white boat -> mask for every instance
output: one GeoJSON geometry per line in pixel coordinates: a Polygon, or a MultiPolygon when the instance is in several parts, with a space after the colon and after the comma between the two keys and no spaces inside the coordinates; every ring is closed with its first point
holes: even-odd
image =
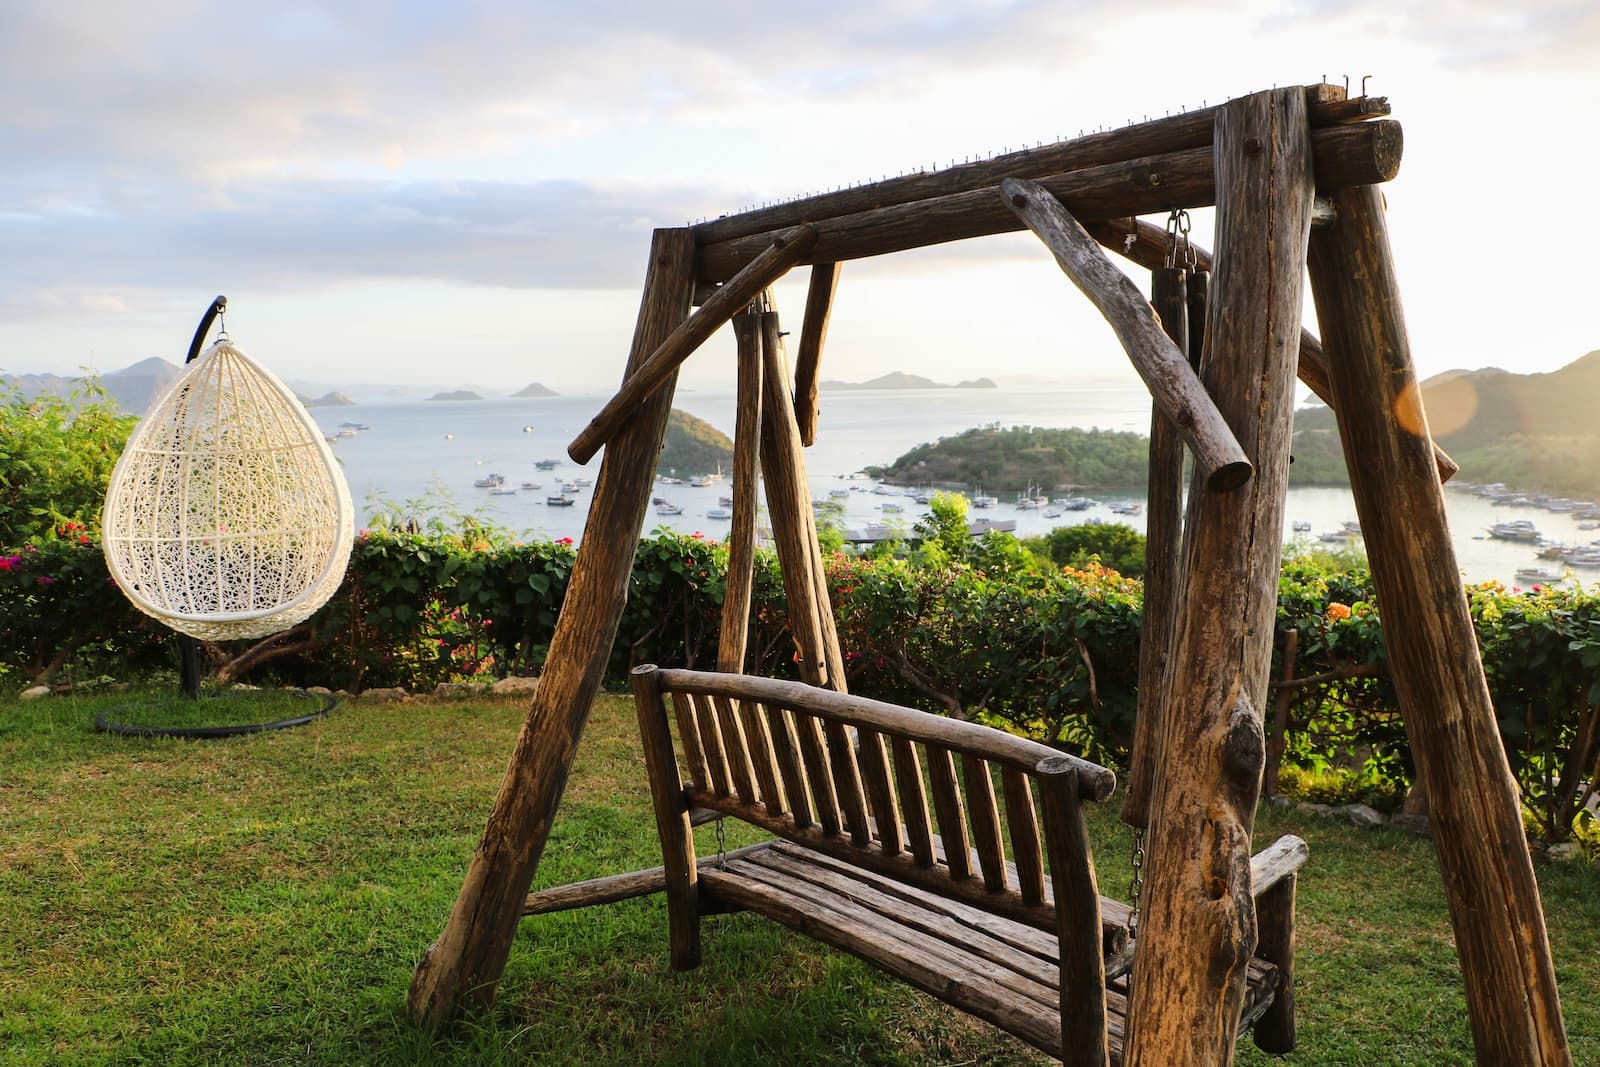
{"type": "Polygon", "coordinates": [[[501,485],[491,488],[490,495],[516,495],[517,488],[501,485]]]}
{"type": "Polygon", "coordinates": [[[1142,504],[1130,501],[1112,504],[1109,509],[1116,514],[1127,515],[1131,516],[1140,514],[1142,511],[1142,504]]]}
{"type": "Polygon", "coordinates": [[[1046,509],[1042,513],[1044,517],[1053,519],[1061,517],[1063,513],[1062,509],[1058,507],[1053,506],[1046,509]]]}
{"type": "Polygon", "coordinates": [[[658,478],[660,484],[665,485],[676,486],[684,484],[682,480],[671,476],[663,475],[658,478]]]}
{"type": "Polygon", "coordinates": [[[998,504],[998,499],[993,496],[983,494],[980,492],[972,497],[971,502],[971,506],[976,509],[985,509],[992,508],[998,504]]]}
{"type": "Polygon", "coordinates": [[[1309,521],[1303,520],[1297,520],[1292,523],[1292,530],[1297,533],[1307,533],[1312,529],[1312,525],[1309,521]]]}
{"type": "Polygon", "coordinates": [[[558,459],[546,458],[535,462],[536,468],[542,470],[549,470],[553,469],[561,463],[558,459]]]}
{"type": "Polygon", "coordinates": [[[1511,541],[1537,543],[1540,539],[1540,533],[1529,520],[1515,520],[1514,521],[1497,523],[1490,528],[1489,533],[1492,538],[1511,541]]]}
{"type": "Polygon", "coordinates": [[[474,487],[494,489],[503,485],[505,480],[500,474],[492,473],[485,477],[474,481],[474,487]]]}
{"type": "Polygon", "coordinates": [[[528,491],[536,491],[542,488],[541,484],[536,482],[526,481],[521,484],[521,489],[528,491]]]}
{"type": "Polygon", "coordinates": [[[706,513],[706,517],[710,519],[724,521],[731,520],[733,516],[731,509],[720,507],[710,509],[706,513]]]}
{"type": "Polygon", "coordinates": [[[668,502],[664,502],[656,507],[656,514],[663,516],[674,516],[682,514],[682,507],[668,502]]]}
{"type": "Polygon", "coordinates": [[[562,494],[547,497],[546,504],[553,507],[570,507],[574,505],[575,501],[572,497],[562,494]]]}
{"type": "Polygon", "coordinates": [[[851,494],[849,490],[845,489],[835,489],[829,491],[829,497],[835,499],[847,499],[851,494]]]}
{"type": "Polygon", "coordinates": [[[356,437],[358,432],[354,429],[346,428],[337,430],[335,437],[339,439],[356,437]]]}
{"type": "Polygon", "coordinates": [[[349,429],[357,431],[363,431],[371,429],[368,424],[352,421],[346,421],[339,424],[339,429],[349,429]]]}
{"type": "Polygon", "coordinates": [[[1541,568],[1519,568],[1514,574],[1519,579],[1542,582],[1558,582],[1563,580],[1563,576],[1541,568]]]}
{"type": "Polygon", "coordinates": [[[700,488],[712,486],[712,479],[708,474],[691,478],[689,482],[689,486],[700,488]]]}
{"type": "Polygon", "coordinates": [[[582,487],[578,482],[573,481],[562,483],[561,487],[563,494],[571,494],[579,492],[582,487]]]}

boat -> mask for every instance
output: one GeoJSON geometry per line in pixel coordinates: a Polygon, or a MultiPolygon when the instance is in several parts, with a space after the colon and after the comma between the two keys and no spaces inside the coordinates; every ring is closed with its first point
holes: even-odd
{"type": "Polygon", "coordinates": [[[892,503],[885,503],[880,506],[880,510],[887,514],[903,513],[903,505],[892,503]]]}
{"type": "Polygon", "coordinates": [[[352,421],[346,421],[339,424],[339,429],[349,429],[357,431],[363,431],[371,429],[368,424],[352,421]]]}
{"type": "Polygon", "coordinates": [[[546,497],[546,505],[554,507],[570,507],[574,505],[575,501],[573,498],[564,494],[546,497]]]}
{"type": "Polygon", "coordinates": [[[534,432],[534,426],[530,425],[525,425],[522,429],[522,433],[530,433],[534,432]]]}
{"type": "Polygon", "coordinates": [[[671,476],[663,475],[658,478],[661,485],[678,486],[684,484],[682,480],[671,476]]]}
{"type": "Polygon", "coordinates": [[[1132,501],[1110,504],[1110,510],[1116,514],[1127,515],[1131,516],[1140,514],[1142,511],[1142,504],[1132,501]]]}
{"type": "Polygon", "coordinates": [[[536,491],[542,488],[541,484],[537,482],[526,481],[521,484],[521,488],[526,491],[536,491]]]}
{"type": "Polygon", "coordinates": [[[515,495],[518,490],[514,487],[500,485],[490,488],[490,495],[515,495]]]}
{"type": "Polygon", "coordinates": [[[718,505],[724,507],[731,507],[733,504],[733,498],[729,495],[720,495],[718,499],[718,505]]]}
{"type": "Polygon", "coordinates": [[[689,486],[699,488],[710,487],[712,484],[712,478],[708,475],[702,475],[700,476],[692,477],[689,482],[689,486]]]}
{"type": "Polygon", "coordinates": [[[732,519],[733,514],[730,509],[722,507],[709,509],[706,513],[707,519],[726,521],[732,519]]]}
{"type": "Polygon", "coordinates": [[[1513,521],[1496,523],[1490,528],[1489,533],[1492,538],[1511,541],[1535,543],[1540,540],[1540,533],[1529,520],[1514,520],[1513,521]]]}
{"type": "Polygon", "coordinates": [[[338,429],[334,437],[341,439],[346,438],[352,438],[357,436],[357,430],[349,428],[338,429]]]}
{"type": "Polygon", "coordinates": [[[1042,513],[1044,517],[1053,519],[1061,517],[1063,513],[1062,509],[1058,507],[1053,506],[1046,509],[1042,513]]]}
{"type": "Polygon", "coordinates": [[[561,487],[563,494],[571,494],[579,492],[582,487],[578,482],[572,481],[562,483],[561,487]]]}
{"type": "Polygon", "coordinates": [[[593,485],[593,479],[585,477],[577,477],[572,480],[572,484],[573,484],[579,487],[586,488],[593,485]]]}
{"type": "Polygon", "coordinates": [[[980,492],[972,497],[971,502],[971,506],[976,509],[986,509],[994,507],[998,504],[998,499],[993,496],[983,494],[980,492]]]}
{"type": "Polygon", "coordinates": [[[1303,520],[1297,520],[1292,523],[1292,530],[1297,533],[1308,533],[1312,529],[1312,525],[1309,521],[1303,520]]]}
{"type": "Polygon", "coordinates": [[[535,462],[536,468],[542,470],[551,470],[558,466],[561,462],[557,459],[549,458],[545,458],[535,462]]]}
{"type": "Polygon", "coordinates": [[[444,440],[453,440],[456,436],[452,433],[444,433],[444,440]]]}
{"type": "Polygon", "coordinates": [[[1564,576],[1541,568],[1528,567],[1516,569],[1515,576],[1519,579],[1541,582],[1557,582],[1562,581],[1564,576]]]}
{"type": "Polygon", "coordinates": [[[835,489],[829,491],[829,497],[835,499],[847,499],[851,494],[849,490],[845,489],[835,489]]]}
{"type": "Polygon", "coordinates": [[[503,485],[505,480],[502,475],[492,473],[482,478],[478,479],[474,481],[474,487],[494,489],[503,485]]]}
{"type": "Polygon", "coordinates": [[[656,507],[656,514],[664,516],[674,516],[682,514],[682,507],[669,502],[664,502],[656,507]]]}

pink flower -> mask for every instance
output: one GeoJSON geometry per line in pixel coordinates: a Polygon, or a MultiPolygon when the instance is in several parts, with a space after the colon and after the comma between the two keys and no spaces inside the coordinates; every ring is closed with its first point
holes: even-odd
{"type": "Polygon", "coordinates": [[[36,580],[37,584],[41,586],[49,586],[55,584],[56,579],[47,575],[39,575],[36,580]]]}
{"type": "Polygon", "coordinates": [[[7,556],[5,557],[0,557],[0,571],[10,571],[17,567],[22,561],[21,556],[7,556]]]}
{"type": "Polygon", "coordinates": [[[557,539],[555,543],[559,545],[569,546],[574,543],[572,537],[564,537],[557,539]]]}

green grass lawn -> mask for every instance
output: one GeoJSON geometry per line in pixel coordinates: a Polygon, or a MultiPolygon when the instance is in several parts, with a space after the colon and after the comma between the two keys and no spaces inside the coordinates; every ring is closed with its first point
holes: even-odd
{"type": "MultiPolygon", "coordinates": [[[[133,738],[94,733],[94,714],[127,698],[60,699],[0,707],[0,1064],[37,1064],[746,1064],[992,1064],[1044,1062],[1025,1047],[857,963],[748,915],[707,920],[705,966],[682,976],[667,969],[665,909],[658,897],[524,920],[494,1013],[439,1032],[412,1026],[402,1008],[413,965],[447,916],[523,717],[521,704],[345,705],[307,728],[215,741],[133,738]]],[[[1240,1062],[1297,1065],[1470,1064],[1472,1047],[1437,867],[1428,841],[1263,812],[1259,840],[1294,831],[1312,844],[1299,898],[1299,1052],[1277,1062],[1242,1045],[1240,1062]]],[[[630,703],[608,696],[598,702],[538,875],[541,887],[660,863],[630,703]]],[[[1576,1063],[1600,1063],[1600,870],[1580,863],[1538,864],[1576,1063]]],[[[1104,889],[1119,895],[1125,885],[1127,843],[1111,803],[1093,821],[1104,889]]]]}

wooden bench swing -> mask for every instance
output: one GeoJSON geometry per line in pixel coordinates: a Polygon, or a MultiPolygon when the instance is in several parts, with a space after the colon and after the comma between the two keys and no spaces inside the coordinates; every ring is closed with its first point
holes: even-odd
{"type": "Polygon", "coordinates": [[[491,1004],[521,916],[666,890],[673,966],[698,962],[700,915],[735,907],[757,912],[855,954],[1073,1064],[1228,1064],[1243,1026],[1270,1052],[1293,1048],[1294,874],[1307,850],[1290,836],[1252,857],[1296,374],[1336,411],[1381,605],[1396,683],[1431,809],[1480,1064],[1570,1064],[1538,892],[1479,660],[1444,515],[1441,482],[1455,467],[1430,441],[1409,354],[1377,185],[1396,175],[1402,138],[1385,102],[1324,84],[1259,92],[1221,105],[931,173],[915,174],[655,233],[624,384],[568,449],[581,464],[606,447],[585,532],[533,705],[449,921],[417,966],[407,1006],[418,1020],[444,1021],[465,1002],[491,1004]],[[984,727],[848,695],[802,456],[816,434],[819,361],[841,261],[1025,228],[1033,231],[1110,323],[1153,396],[1147,561],[1137,724],[1122,818],[1134,828],[1145,881],[1139,912],[1098,894],[1081,812],[1113,787],[1108,769],[984,727]],[[633,677],[664,867],[528,894],[616,632],[679,366],[730,319],[739,352],[732,527],[717,673],[641,667],[633,677]],[[759,481],[763,483],[803,683],[744,677],[759,481]],[[793,379],[769,287],[801,263],[812,268],[793,379]],[[696,859],[691,825],[720,815],[748,821],[776,838],[711,860],[696,859]],[[1216,257],[1187,244],[1183,210],[1216,205],[1216,257]],[[1107,260],[1095,241],[1153,270],[1150,302],[1107,260]],[[1308,270],[1327,349],[1300,327],[1303,278],[1308,270]],[[1135,217],[1169,212],[1168,232],[1135,217]],[[1185,503],[1183,450],[1196,471],[1185,503]]]}

